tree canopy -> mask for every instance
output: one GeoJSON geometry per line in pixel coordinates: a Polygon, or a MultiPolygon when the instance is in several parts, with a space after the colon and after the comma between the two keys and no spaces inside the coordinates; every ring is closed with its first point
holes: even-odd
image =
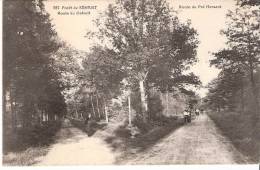
{"type": "Polygon", "coordinates": [[[60,46],[57,39],[57,35],[50,21],[49,16],[46,12],[42,1],[33,0],[29,1],[25,0],[20,1],[4,1],[3,36],[4,43],[3,46],[3,62],[4,99],[6,103],[9,95],[9,102],[10,102],[13,116],[18,116],[27,125],[32,124],[33,120],[37,119],[41,116],[40,111],[44,112],[52,117],[66,113],[66,107],[62,93],[63,85],[61,81],[59,81],[59,74],[54,67],[54,60],[52,57],[53,53],[57,51],[60,46]],[[18,111],[22,114],[15,115],[18,111]]]}
{"type": "Polygon", "coordinates": [[[98,28],[98,33],[94,34],[108,44],[107,46],[113,53],[121,71],[127,74],[126,78],[130,82],[139,82],[139,88],[141,93],[141,97],[143,105],[143,112],[147,111],[146,87],[154,86],[161,90],[166,90],[173,89],[173,87],[183,87],[180,85],[185,83],[198,85],[200,82],[196,76],[192,74],[188,75],[184,75],[184,71],[189,69],[190,66],[197,61],[196,56],[196,49],[198,44],[197,33],[191,26],[189,22],[185,23],[181,23],[176,16],[174,11],[171,10],[165,0],[155,0],[157,1],[148,0],[118,1],[113,5],[109,5],[108,9],[104,15],[96,21],[98,28]]]}
{"type": "Polygon", "coordinates": [[[240,101],[240,108],[241,112],[244,112],[245,103],[245,92],[248,87],[248,83],[250,85],[251,95],[253,99],[251,109],[256,116],[253,116],[256,121],[259,120],[259,116],[258,112],[259,108],[259,97],[257,77],[256,77],[260,62],[260,53],[259,49],[260,45],[260,31],[259,27],[260,23],[260,16],[259,7],[250,5],[254,1],[244,1],[245,4],[236,8],[234,11],[229,11],[226,17],[227,28],[220,32],[227,38],[226,46],[227,47],[213,54],[213,58],[210,62],[210,64],[222,70],[221,71],[217,79],[216,79],[209,84],[210,89],[208,96],[208,101],[213,105],[218,108],[235,108],[239,104],[235,104],[236,97],[239,93],[240,101]]]}

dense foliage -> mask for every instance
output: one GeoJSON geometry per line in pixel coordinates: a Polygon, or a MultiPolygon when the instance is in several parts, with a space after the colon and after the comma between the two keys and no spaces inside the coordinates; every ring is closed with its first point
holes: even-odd
{"type": "Polygon", "coordinates": [[[18,1],[4,1],[3,6],[3,62],[3,79],[4,113],[4,133],[10,134],[10,129],[15,131],[19,128],[26,128],[42,125],[52,120],[57,120],[66,114],[66,106],[62,91],[64,89],[63,82],[59,80],[60,74],[56,68],[53,56],[60,46],[58,42],[57,35],[53,28],[48,15],[44,9],[43,1],[33,0],[20,0],[18,1]]]}
{"type": "Polygon", "coordinates": [[[117,63],[116,70],[119,70],[125,74],[125,79],[130,87],[134,88],[139,86],[141,97],[141,111],[144,123],[146,122],[148,117],[147,113],[149,109],[148,106],[147,99],[150,88],[154,87],[163,92],[170,91],[174,91],[175,88],[183,89],[185,84],[190,84],[199,85],[200,82],[196,76],[192,74],[184,74],[184,71],[188,70],[191,65],[196,62],[196,50],[198,43],[196,31],[190,27],[190,23],[181,23],[176,16],[173,11],[171,11],[166,1],[162,0],[150,1],[152,0],[134,0],[132,1],[118,1],[113,5],[109,5],[108,9],[104,15],[99,18],[96,22],[99,29],[98,32],[90,35],[95,35],[107,44],[107,48],[113,53],[114,57],[109,59],[117,63]]]}
{"type": "Polygon", "coordinates": [[[219,76],[209,84],[209,92],[207,97],[205,100],[210,107],[219,111],[222,109],[236,111],[237,109],[241,113],[252,114],[252,123],[255,127],[259,122],[260,118],[259,111],[259,76],[260,54],[259,46],[260,48],[260,13],[259,6],[250,6],[250,4],[242,7],[239,7],[233,11],[229,11],[227,15],[227,20],[228,28],[221,32],[227,37],[227,47],[214,54],[214,57],[211,61],[211,65],[221,69],[219,76]]]}

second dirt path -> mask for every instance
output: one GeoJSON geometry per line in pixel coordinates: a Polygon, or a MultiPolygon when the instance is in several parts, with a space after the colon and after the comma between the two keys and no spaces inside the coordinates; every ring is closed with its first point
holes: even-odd
{"type": "Polygon", "coordinates": [[[222,135],[219,130],[214,123],[208,116],[204,114],[198,117],[191,123],[185,125],[173,132],[167,137],[162,139],[156,144],[152,147],[143,152],[136,155],[131,159],[122,164],[227,164],[242,163],[246,163],[247,158],[245,157],[239,152],[236,149],[229,140],[222,135]]]}

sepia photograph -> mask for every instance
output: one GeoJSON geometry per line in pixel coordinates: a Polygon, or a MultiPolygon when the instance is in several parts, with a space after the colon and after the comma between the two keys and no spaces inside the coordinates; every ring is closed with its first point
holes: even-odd
{"type": "Polygon", "coordinates": [[[60,166],[125,165],[129,166],[136,165],[239,165],[243,166],[252,165],[259,170],[260,158],[260,0],[2,0],[2,117],[2,166],[8,167],[21,166],[60,166]]]}

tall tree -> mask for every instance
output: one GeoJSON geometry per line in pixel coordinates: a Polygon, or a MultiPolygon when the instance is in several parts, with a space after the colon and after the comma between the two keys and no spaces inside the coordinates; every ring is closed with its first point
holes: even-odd
{"type": "MultiPolygon", "coordinates": [[[[221,108],[226,109],[233,109],[236,107],[234,99],[236,95],[239,90],[243,90],[243,82],[244,74],[241,70],[233,68],[229,68],[231,69],[226,69],[221,71],[216,79],[208,84],[209,92],[207,97],[207,101],[208,105],[212,107],[213,109],[217,109],[219,112],[221,108]]],[[[243,99],[243,96],[241,96],[241,99],[243,99]]],[[[243,100],[242,103],[243,105],[243,100]]]]}
{"type": "MultiPolygon", "coordinates": [[[[228,102],[231,103],[232,95],[234,99],[234,97],[236,92],[239,91],[241,92],[241,110],[243,113],[244,107],[244,80],[246,76],[246,72],[248,71],[247,67],[243,64],[244,59],[237,51],[224,49],[224,50],[218,52],[214,54],[214,59],[210,60],[210,64],[222,70],[219,76],[219,80],[220,84],[224,84],[222,86],[223,95],[229,95],[228,100],[229,98],[228,102]]],[[[220,86],[217,88],[221,88],[220,86]]]]}
{"type": "Polygon", "coordinates": [[[102,46],[94,46],[83,61],[83,69],[81,74],[81,78],[84,83],[83,84],[84,88],[87,88],[92,102],[93,112],[95,112],[93,101],[93,94],[96,94],[96,101],[95,103],[98,114],[101,109],[99,109],[101,102],[103,101],[102,107],[103,105],[104,107],[105,116],[108,120],[108,114],[107,106],[108,106],[107,102],[112,98],[117,95],[121,93],[121,86],[122,86],[121,82],[125,76],[125,73],[120,69],[120,65],[116,59],[116,55],[115,55],[114,51],[107,48],[103,48],[102,46]]]}
{"type": "Polygon", "coordinates": [[[183,75],[183,71],[188,69],[192,63],[196,62],[196,58],[195,58],[198,41],[196,37],[197,34],[195,30],[190,27],[190,23],[180,23],[177,17],[173,13],[165,0],[127,0],[125,1],[117,0],[115,5],[109,5],[108,9],[105,15],[96,22],[99,28],[99,37],[103,38],[103,40],[110,43],[108,46],[112,49],[117,57],[117,59],[121,65],[121,69],[127,74],[128,79],[134,82],[138,82],[141,96],[141,100],[143,120],[145,123],[147,120],[147,113],[148,109],[147,98],[148,87],[150,74],[163,67],[159,76],[163,76],[168,80],[178,77],[183,75]]]}
{"type": "MultiPolygon", "coordinates": [[[[17,106],[16,111],[12,110],[11,113],[19,112],[19,116],[22,117],[24,125],[30,125],[33,119],[38,117],[39,109],[50,114],[60,114],[57,112],[63,112],[63,110],[56,111],[58,107],[64,108],[65,106],[62,99],[63,97],[61,93],[62,87],[62,83],[58,79],[59,74],[55,71],[53,63],[52,55],[59,47],[59,43],[57,43],[56,33],[53,28],[50,21],[49,16],[46,12],[42,0],[32,0],[10,1],[5,0],[3,4],[4,8],[3,15],[3,36],[3,63],[4,99],[8,98],[8,93],[13,94],[9,96],[11,102],[15,99],[17,106]],[[51,101],[55,100],[55,104],[51,101]]],[[[8,101],[4,100],[4,107],[8,106],[8,101]]]]}
{"type": "Polygon", "coordinates": [[[249,74],[251,85],[252,91],[254,98],[256,108],[255,109],[258,113],[259,108],[258,94],[254,74],[260,63],[260,52],[259,48],[260,44],[260,12],[258,7],[253,7],[245,6],[242,8],[238,8],[234,11],[230,11],[227,15],[227,20],[228,28],[221,32],[228,38],[227,44],[230,49],[223,50],[216,55],[216,60],[214,61],[217,65],[220,61],[220,63],[224,63],[227,65],[243,65],[244,70],[246,70],[249,74]]]}

